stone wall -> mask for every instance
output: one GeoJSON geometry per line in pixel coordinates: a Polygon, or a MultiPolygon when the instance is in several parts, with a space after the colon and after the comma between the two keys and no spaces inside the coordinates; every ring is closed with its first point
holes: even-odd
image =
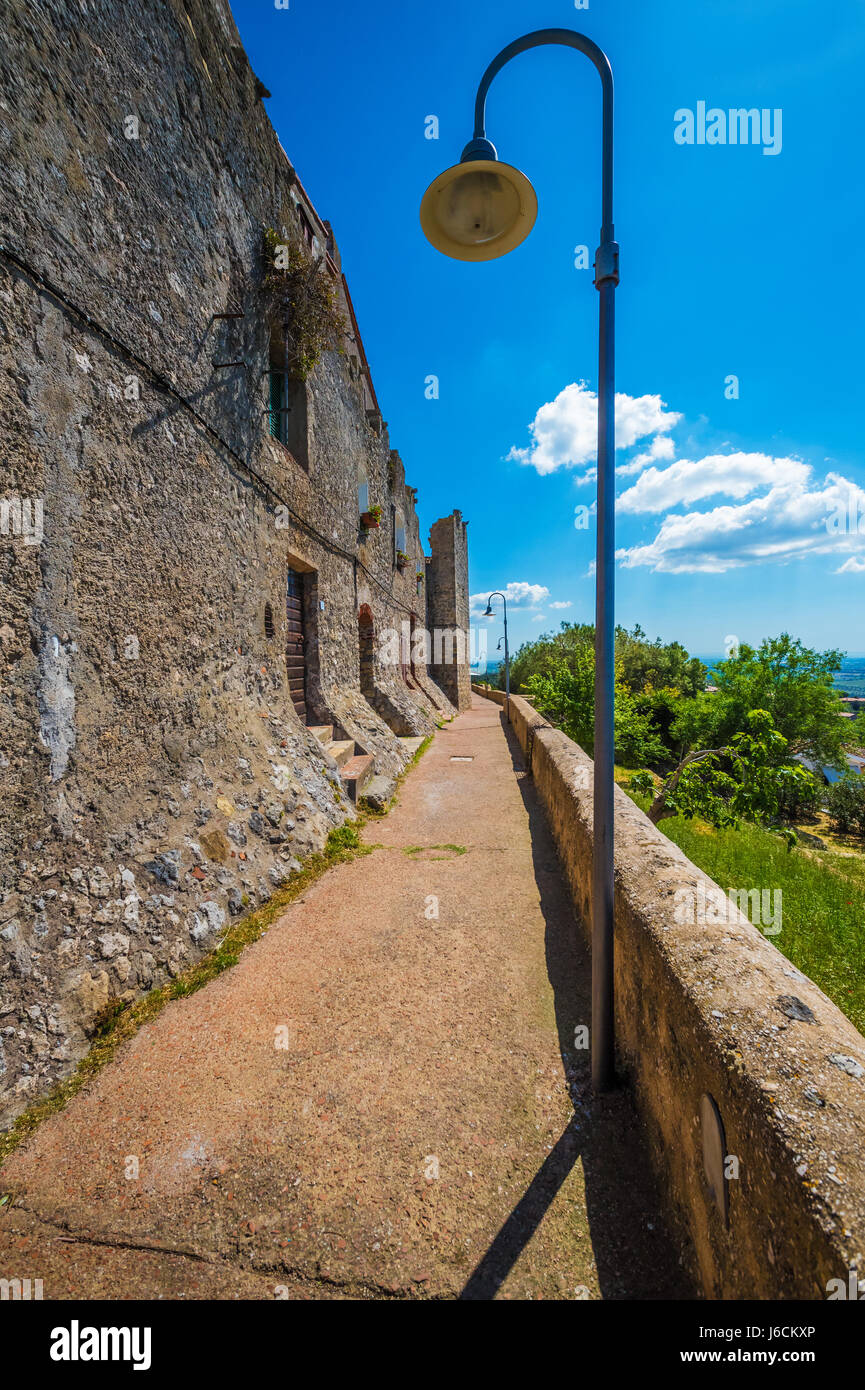
{"type": "Polygon", "coordinates": [[[469,608],[467,526],[458,510],[451,515],[436,522],[430,530],[431,555],[428,567],[429,588],[427,611],[427,624],[434,641],[430,667],[433,677],[458,709],[463,710],[471,706],[469,608]],[[447,634],[454,635],[454,657],[448,654],[447,634]],[[455,644],[465,641],[465,648],[461,653],[455,644]]]}
{"type": "MultiPolygon", "coordinates": [[[[701,1288],[708,1298],[825,1299],[836,1279],[847,1289],[849,1268],[865,1278],[865,1040],[834,1004],[737,910],[719,926],[680,921],[676,895],[707,893],[716,886],[618,789],[615,802],[616,829],[615,974],[618,1072],[630,1082],[648,1126],[656,1169],[673,1211],[694,1244],[701,1288]],[[737,1160],[725,1165],[731,1176],[718,1182],[716,1157],[737,1160]]],[[[580,748],[518,697],[510,698],[510,720],[547,813],[583,930],[591,922],[592,764],[580,748]]],[[[502,704],[504,695],[475,686],[475,692],[502,704]]]]}
{"type": "Polygon", "coordinates": [[[381,417],[332,230],[319,219],[268,120],[257,83],[224,0],[12,4],[2,0],[0,149],[0,419],[3,433],[0,646],[0,1122],[6,1123],[85,1051],[97,1014],[114,997],[131,998],[174,975],[214,944],[230,918],[258,905],[352,811],[337,765],[306,725],[326,725],[392,776],[411,756],[399,736],[428,734],[455,710],[427,674],[376,658],[372,700],[361,693],[358,622],[365,604],[379,632],[423,620],[425,558],[411,489],[381,417]],[[326,353],[295,393],[295,453],[268,435],[270,326],[262,288],[264,227],[290,237],[308,228],[346,319],[343,351],[326,353]],[[294,711],[286,678],[287,569],[302,573],[307,663],[305,720],[294,711]],[[369,504],[403,513],[409,564],[397,568],[391,527],[360,529],[359,476],[368,479],[369,504]]]}

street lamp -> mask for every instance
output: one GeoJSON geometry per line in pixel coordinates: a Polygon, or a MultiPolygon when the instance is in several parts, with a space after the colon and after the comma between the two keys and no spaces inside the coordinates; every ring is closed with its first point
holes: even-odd
{"type": "Polygon", "coordinates": [[[615,441],[614,394],[614,292],[619,280],[619,248],[613,236],[613,75],[608,57],[591,39],[573,30],[552,28],[531,32],[503,49],[484,72],[476,96],[474,137],[462,152],[460,163],[439,176],[426,191],[421,204],[421,222],[425,235],[436,249],[458,260],[479,261],[497,258],[518,246],[530,232],[537,214],[537,198],[524,174],[500,161],[485,132],[485,101],[493,78],[515,55],[549,43],[571,47],[589,57],[600,75],[602,90],[602,225],[594,265],[599,310],[597,522],[592,929],[592,1078],[596,1091],[608,1090],[614,1083],[614,886],[613,863],[614,798],[614,463],[615,441]]]}
{"type": "Polygon", "coordinates": [[[505,657],[506,699],[505,707],[507,720],[510,720],[509,703],[510,685],[509,662],[509,654],[507,630],[507,605],[505,595],[499,591],[495,591],[489,596],[488,605],[483,617],[494,617],[491,601],[493,597],[498,596],[502,598],[504,610],[504,635],[505,657]]]}

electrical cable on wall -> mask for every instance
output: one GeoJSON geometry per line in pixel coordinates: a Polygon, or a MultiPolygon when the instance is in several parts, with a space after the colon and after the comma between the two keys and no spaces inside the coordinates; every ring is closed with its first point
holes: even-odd
{"type": "Polygon", "coordinates": [[[67,311],[139,369],[156,387],[183,407],[207,434],[288,513],[297,526],[331,553],[339,555],[348,560],[374,583],[395,607],[411,617],[414,612],[398,600],[358,557],[325,536],[295,511],[281,493],[232,447],[165,375],[153,367],[111,331],[69,299],[63,290],[7,245],[0,243],[0,255],[67,311]]]}

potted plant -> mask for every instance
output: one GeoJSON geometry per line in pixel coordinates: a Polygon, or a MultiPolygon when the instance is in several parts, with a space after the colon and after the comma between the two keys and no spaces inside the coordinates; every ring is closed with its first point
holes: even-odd
{"type": "Polygon", "coordinates": [[[425,577],[423,570],[416,570],[416,590],[418,594],[420,594],[423,581],[425,577]]]}
{"type": "Polygon", "coordinates": [[[382,516],[382,508],[380,504],[376,504],[367,511],[360,514],[360,522],[363,529],[368,530],[377,529],[380,527],[382,516]]]}
{"type": "Polygon", "coordinates": [[[408,562],[408,555],[403,551],[398,549],[396,553],[396,561],[397,567],[400,571],[404,571],[408,562]]]}

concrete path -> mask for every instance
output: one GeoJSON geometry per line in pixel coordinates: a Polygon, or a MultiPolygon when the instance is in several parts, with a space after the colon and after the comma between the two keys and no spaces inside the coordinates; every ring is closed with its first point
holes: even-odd
{"type": "Polygon", "coordinates": [[[693,1296],[658,1212],[637,1122],[625,1092],[595,1103],[589,1097],[587,1054],[573,1051],[575,1025],[589,1022],[588,966],[542,813],[497,706],[478,700],[473,709],[445,728],[404,784],[395,810],[363,831],[374,853],[329,871],[225,974],[191,997],[171,1004],[130,1042],[88,1088],[42,1127],[0,1170],[0,1192],[16,1194],[0,1216],[0,1277],[43,1278],[45,1298],[164,1297],[664,1298],[693,1296]]]}

